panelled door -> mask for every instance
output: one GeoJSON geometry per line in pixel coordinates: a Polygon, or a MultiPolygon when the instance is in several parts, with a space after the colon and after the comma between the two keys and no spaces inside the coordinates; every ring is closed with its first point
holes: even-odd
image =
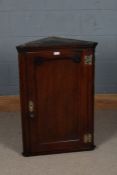
{"type": "Polygon", "coordinates": [[[75,56],[70,50],[68,54],[68,52],[60,51],[64,53],[60,55],[60,52],[55,52],[51,51],[43,51],[32,53],[27,53],[27,70],[28,90],[27,88],[28,96],[28,110],[29,124],[30,146],[30,151],[33,153],[56,152],[60,152],[64,150],[68,151],[77,150],[83,143],[83,139],[84,129],[88,125],[86,117],[81,110],[83,110],[83,100],[84,102],[84,106],[87,106],[87,97],[82,93],[84,93],[82,89],[86,84],[83,83],[83,64],[82,59],[83,55],[82,52],[78,52],[75,56]]]}

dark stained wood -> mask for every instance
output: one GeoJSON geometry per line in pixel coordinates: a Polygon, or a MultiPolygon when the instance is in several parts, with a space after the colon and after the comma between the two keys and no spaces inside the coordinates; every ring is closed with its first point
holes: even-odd
{"type": "Polygon", "coordinates": [[[27,88],[28,90],[27,83],[27,67],[25,54],[20,53],[18,56],[19,64],[19,70],[20,86],[20,95],[21,111],[21,117],[22,127],[22,131],[23,147],[23,151],[26,152],[30,152],[30,144],[29,127],[28,112],[27,105],[26,105],[28,102],[28,97],[27,88]]]}
{"type": "Polygon", "coordinates": [[[43,49],[58,48],[62,47],[63,49],[63,47],[66,48],[86,48],[93,47],[95,48],[97,44],[96,42],[86,41],[79,40],[73,39],[69,39],[61,37],[49,37],[47,38],[46,38],[30,42],[26,43],[22,45],[20,45],[16,47],[19,52],[30,51],[39,51],[39,49],[43,49]]]}
{"type": "Polygon", "coordinates": [[[73,40],[64,39],[52,38],[41,41],[32,42],[32,48],[38,48],[38,50],[28,50],[23,48],[28,46],[28,49],[31,48],[31,43],[17,47],[19,54],[20,87],[20,91],[22,116],[23,144],[23,152],[25,156],[54,153],[75,151],[88,150],[92,150],[94,147],[94,52],[96,43],[73,40]],[[85,62],[85,56],[89,56],[92,55],[92,60],[90,65],[85,62]],[[29,111],[28,106],[30,100],[34,103],[34,111],[29,111]],[[90,135],[88,141],[85,139],[85,135],[90,135]],[[52,53],[56,51],[60,53],[59,55],[55,55],[52,53]],[[72,47],[74,43],[77,44],[77,47],[72,47]],[[51,48],[46,48],[45,46],[49,46],[51,48]],[[41,44],[42,49],[39,48],[41,44]],[[65,43],[63,48],[63,43],[65,43]],[[66,47],[69,45],[70,47],[66,47]],[[22,46],[22,52],[21,51],[22,46]]]}

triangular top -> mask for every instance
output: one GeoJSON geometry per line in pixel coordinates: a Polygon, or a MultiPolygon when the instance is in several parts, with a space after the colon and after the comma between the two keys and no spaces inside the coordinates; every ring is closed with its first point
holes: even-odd
{"type": "Polygon", "coordinates": [[[94,47],[98,44],[96,42],[86,41],[79,40],[75,39],[71,39],[60,37],[49,37],[41,39],[34,41],[28,42],[22,45],[20,45],[16,47],[18,51],[25,51],[36,50],[40,48],[48,48],[63,47],[67,46],[67,47],[71,46],[69,47],[74,47],[85,48],[90,47],[94,47]]]}

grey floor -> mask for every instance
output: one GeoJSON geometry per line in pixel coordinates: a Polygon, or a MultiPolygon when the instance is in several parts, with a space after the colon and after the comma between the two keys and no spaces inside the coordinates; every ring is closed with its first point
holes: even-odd
{"type": "Polygon", "coordinates": [[[95,150],[93,151],[77,152],[73,153],[59,154],[40,156],[30,157],[23,157],[21,154],[22,150],[21,137],[20,113],[5,113],[7,112],[0,113],[0,175],[117,175],[117,110],[99,110],[95,112],[95,142],[97,146],[95,150]]]}

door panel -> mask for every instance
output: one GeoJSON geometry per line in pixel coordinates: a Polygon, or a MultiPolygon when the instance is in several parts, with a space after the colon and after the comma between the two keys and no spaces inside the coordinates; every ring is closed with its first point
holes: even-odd
{"type": "Polygon", "coordinates": [[[81,109],[81,74],[82,64],[75,62],[71,59],[67,59],[66,57],[62,59],[52,60],[46,60],[41,64],[37,64],[34,60],[35,55],[30,54],[27,59],[30,69],[28,70],[29,74],[28,77],[28,81],[30,85],[30,89],[28,93],[29,95],[29,99],[33,99],[35,108],[34,118],[30,119],[30,134],[31,152],[37,152],[45,150],[69,148],[78,148],[78,144],[81,142],[82,130],[83,126],[82,123],[83,119],[80,117],[81,109]]]}
{"type": "Polygon", "coordinates": [[[79,96],[80,92],[79,85],[79,77],[80,73],[79,70],[79,66],[74,63],[70,60],[61,60],[63,61],[56,60],[58,61],[54,61],[46,62],[40,66],[35,66],[35,78],[36,76],[35,83],[36,90],[37,106],[38,116],[39,139],[40,143],[53,142],[64,140],[64,141],[67,140],[78,139],[79,129],[79,100],[80,102],[79,96]]]}

